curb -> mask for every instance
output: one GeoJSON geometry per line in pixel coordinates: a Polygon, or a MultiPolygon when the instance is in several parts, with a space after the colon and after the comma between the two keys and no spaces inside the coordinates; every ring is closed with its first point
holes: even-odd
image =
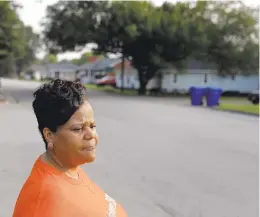
{"type": "Polygon", "coordinates": [[[259,115],[257,114],[245,112],[239,111],[230,110],[226,110],[215,108],[211,108],[211,109],[216,111],[229,113],[238,114],[247,115],[248,116],[259,117],[259,115]]]}
{"type": "Polygon", "coordinates": [[[3,93],[2,89],[1,88],[0,86],[0,104],[8,104],[8,100],[7,99],[3,93]]]}

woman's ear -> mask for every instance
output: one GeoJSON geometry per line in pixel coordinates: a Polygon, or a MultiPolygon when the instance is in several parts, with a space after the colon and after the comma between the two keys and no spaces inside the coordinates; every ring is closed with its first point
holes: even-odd
{"type": "Polygon", "coordinates": [[[46,128],[44,128],[43,131],[43,135],[47,143],[53,143],[53,138],[54,140],[53,136],[54,137],[53,133],[50,129],[46,128]]]}

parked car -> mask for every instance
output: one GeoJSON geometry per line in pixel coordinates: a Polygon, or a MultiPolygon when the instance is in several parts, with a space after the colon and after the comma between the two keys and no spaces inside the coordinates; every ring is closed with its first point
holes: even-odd
{"type": "Polygon", "coordinates": [[[252,91],[250,94],[249,92],[248,99],[250,101],[254,104],[259,104],[259,90],[256,90],[252,91]]]}
{"type": "Polygon", "coordinates": [[[96,83],[98,85],[103,86],[107,85],[116,86],[116,80],[115,76],[113,76],[107,75],[109,76],[105,76],[102,78],[97,80],[96,83]]]}

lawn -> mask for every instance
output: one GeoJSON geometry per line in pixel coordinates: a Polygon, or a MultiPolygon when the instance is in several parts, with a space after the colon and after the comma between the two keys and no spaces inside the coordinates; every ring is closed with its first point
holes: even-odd
{"type": "Polygon", "coordinates": [[[247,98],[248,97],[229,97],[221,96],[220,99],[220,104],[218,107],[218,109],[223,110],[239,112],[244,113],[255,114],[259,114],[259,105],[255,105],[250,102],[247,98]]]}
{"type": "Polygon", "coordinates": [[[113,86],[98,86],[95,84],[85,84],[85,86],[87,89],[98,90],[106,92],[114,93],[118,94],[129,95],[137,95],[137,91],[133,90],[125,89],[123,93],[122,94],[121,89],[112,87],[113,86]]]}
{"type": "MultiPolygon", "coordinates": [[[[259,105],[254,105],[249,102],[246,97],[226,97],[222,96],[220,99],[220,104],[217,108],[220,110],[232,111],[245,113],[254,114],[259,114],[259,105]]],[[[98,86],[94,84],[85,84],[86,88],[89,89],[96,90],[113,93],[117,94],[128,95],[137,95],[137,91],[133,90],[127,90],[127,89],[122,93],[120,89],[119,88],[115,88],[111,86],[98,86]]],[[[188,101],[189,97],[190,96],[183,96],[183,98],[187,98],[188,101]]]]}
{"type": "Polygon", "coordinates": [[[259,116],[259,105],[254,105],[249,103],[247,104],[241,104],[237,103],[237,104],[232,103],[234,104],[226,103],[222,103],[217,107],[221,110],[233,111],[252,114],[258,114],[259,116]]]}

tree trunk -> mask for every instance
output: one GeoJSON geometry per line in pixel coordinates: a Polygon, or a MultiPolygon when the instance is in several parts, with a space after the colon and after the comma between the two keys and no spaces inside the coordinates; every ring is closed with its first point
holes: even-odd
{"type": "Polygon", "coordinates": [[[141,95],[145,95],[146,93],[146,87],[148,82],[144,79],[139,79],[140,86],[139,89],[138,94],[141,95]]]}
{"type": "Polygon", "coordinates": [[[16,66],[16,69],[18,78],[21,78],[21,72],[23,71],[24,65],[23,63],[19,62],[18,62],[16,66]]]}
{"type": "Polygon", "coordinates": [[[160,94],[162,91],[162,82],[163,76],[162,72],[159,72],[158,75],[157,79],[158,77],[158,87],[160,94]]]}
{"type": "Polygon", "coordinates": [[[16,74],[16,67],[15,58],[14,60],[13,54],[11,54],[7,57],[6,62],[7,76],[11,78],[15,78],[17,77],[16,74]]]}

